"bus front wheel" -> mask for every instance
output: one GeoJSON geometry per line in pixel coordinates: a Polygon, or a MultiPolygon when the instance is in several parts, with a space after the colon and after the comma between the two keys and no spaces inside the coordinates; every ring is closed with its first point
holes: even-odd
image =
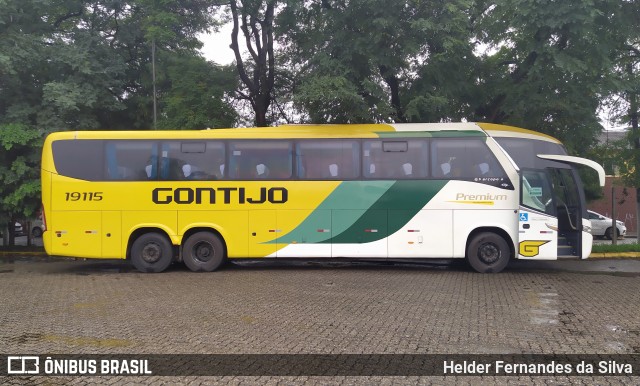
{"type": "Polygon", "coordinates": [[[173,250],[171,244],[167,238],[159,233],[151,232],[142,235],[135,240],[131,248],[131,259],[135,268],[141,272],[157,273],[165,270],[171,263],[173,259],[173,250]]]}
{"type": "Polygon", "coordinates": [[[208,272],[214,271],[222,265],[225,259],[225,249],[221,239],[211,232],[202,231],[195,233],[189,237],[183,245],[182,253],[182,257],[185,264],[189,269],[195,272],[201,271],[208,272]]]}
{"type": "Polygon", "coordinates": [[[505,239],[496,233],[488,232],[483,232],[474,236],[468,245],[467,252],[467,260],[471,267],[478,272],[483,273],[496,273],[502,271],[508,264],[510,257],[510,249],[505,239]]]}

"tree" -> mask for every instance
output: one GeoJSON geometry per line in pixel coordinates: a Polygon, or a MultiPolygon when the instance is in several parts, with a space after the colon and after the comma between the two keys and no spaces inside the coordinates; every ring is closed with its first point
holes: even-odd
{"type": "Polygon", "coordinates": [[[601,0],[576,0],[561,2],[526,0],[504,0],[499,2],[481,2],[478,12],[478,37],[491,48],[483,57],[484,68],[480,83],[484,92],[475,110],[477,119],[526,127],[547,133],[561,139],[572,153],[584,154],[595,141],[596,134],[602,130],[597,113],[600,100],[607,87],[607,75],[611,72],[611,56],[616,37],[612,32],[611,17],[616,2],[601,0]]]}
{"type": "Polygon", "coordinates": [[[51,78],[47,62],[50,42],[47,38],[56,25],[63,22],[65,14],[58,12],[51,12],[43,19],[39,3],[32,1],[1,0],[0,6],[3,10],[0,17],[0,226],[8,225],[9,244],[13,246],[13,224],[19,219],[31,217],[40,205],[39,160],[39,149],[45,132],[37,125],[49,119],[42,107],[46,103],[42,96],[45,95],[44,86],[51,78]]]}
{"type": "MultiPolygon", "coordinates": [[[[40,144],[46,133],[53,131],[73,130],[149,128],[151,120],[149,112],[151,83],[148,78],[151,48],[147,38],[154,35],[164,51],[180,55],[189,68],[200,68],[197,75],[204,76],[203,61],[194,49],[200,46],[195,34],[211,25],[211,3],[205,0],[188,0],[177,2],[162,0],[99,1],[93,0],[57,0],[45,2],[34,0],[0,0],[0,118],[0,222],[32,216],[39,203],[39,164],[40,144]]],[[[224,91],[197,94],[207,101],[206,108],[222,109],[221,113],[210,111],[208,117],[221,117],[224,123],[230,122],[229,107],[224,104],[224,91]]],[[[169,116],[185,124],[201,125],[178,117],[193,115],[186,104],[172,102],[169,116]]],[[[175,73],[168,84],[169,88],[181,83],[175,73]]],[[[162,90],[171,95],[186,94],[184,85],[180,91],[162,90]]],[[[213,76],[225,77],[220,71],[213,76]]]]}
{"type": "Polygon", "coordinates": [[[313,121],[322,122],[399,122],[456,119],[460,116],[458,100],[465,88],[458,86],[468,84],[468,69],[473,58],[467,10],[471,3],[465,0],[427,2],[410,0],[390,7],[389,3],[381,0],[323,1],[311,0],[288,5],[279,15],[278,20],[285,51],[290,59],[289,67],[299,66],[295,100],[300,109],[306,110],[313,121]]]}
{"type": "Polygon", "coordinates": [[[277,0],[230,0],[229,5],[233,26],[231,38],[231,47],[234,52],[236,60],[236,66],[241,80],[247,91],[237,90],[239,97],[249,102],[255,114],[255,123],[257,127],[268,126],[267,113],[272,101],[272,93],[274,84],[275,68],[273,25],[277,0]],[[239,33],[241,29],[244,36],[244,45],[250,54],[251,66],[244,61],[239,42],[239,33]]]}
{"type": "Polygon", "coordinates": [[[40,183],[39,179],[40,167],[39,152],[42,142],[42,132],[25,125],[13,124],[0,124],[0,182],[0,226],[8,225],[9,245],[14,245],[13,224],[20,219],[31,218],[40,206],[40,183]]]}
{"type": "Polygon", "coordinates": [[[237,114],[229,101],[235,90],[237,83],[237,79],[233,66],[222,67],[197,56],[186,56],[176,55],[169,52],[162,55],[160,59],[162,65],[159,86],[160,90],[161,112],[158,123],[158,129],[196,129],[233,127],[237,119],[237,114]]]}

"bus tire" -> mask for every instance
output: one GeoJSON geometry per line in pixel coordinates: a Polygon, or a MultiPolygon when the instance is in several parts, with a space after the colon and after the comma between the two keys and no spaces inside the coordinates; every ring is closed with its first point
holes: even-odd
{"type": "Polygon", "coordinates": [[[171,244],[165,236],[159,233],[151,232],[142,235],[133,242],[131,249],[131,259],[134,266],[138,271],[148,273],[158,273],[164,271],[171,263],[173,259],[173,249],[171,244]]]}
{"type": "Polygon", "coordinates": [[[225,248],[223,243],[220,238],[211,232],[202,231],[192,234],[184,243],[182,249],[182,257],[185,264],[189,269],[195,272],[210,272],[219,268],[225,261],[225,248]]]}
{"type": "Polygon", "coordinates": [[[482,273],[497,273],[503,270],[507,265],[510,259],[511,252],[508,244],[506,240],[498,234],[491,232],[481,232],[474,236],[471,240],[468,245],[466,257],[469,264],[475,271],[482,273]]]}

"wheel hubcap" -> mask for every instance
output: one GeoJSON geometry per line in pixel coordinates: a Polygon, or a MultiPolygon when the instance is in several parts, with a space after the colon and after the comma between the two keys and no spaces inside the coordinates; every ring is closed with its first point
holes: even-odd
{"type": "Polygon", "coordinates": [[[194,246],[192,254],[195,260],[202,262],[208,262],[214,257],[215,253],[212,245],[206,242],[199,242],[194,246]]]}
{"type": "Polygon", "coordinates": [[[478,256],[483,263],[491,264],[496,262],[500,258],[501,254],[499,249],[496,244],[492,243],[483,243],[479,248],[478,252],[478,256]]]}
{"type": "Polygon", "coordinates": [[[145,246],[142,251],[142,258],[145,262],[149,263],[153,263],[157,262],[160,258],[162,253],[161,254],[161,249],[159,245],[154,243],[150,243],[146,245],[145,246]]]}

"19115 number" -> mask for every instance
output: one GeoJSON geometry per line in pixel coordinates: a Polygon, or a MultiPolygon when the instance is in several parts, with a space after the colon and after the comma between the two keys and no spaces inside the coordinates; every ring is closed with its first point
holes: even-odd
{"type": "Polygon", "coordinates": [[[100,201],[103,199],[102,192],[65,192],[66,201],[100,201]]]}

